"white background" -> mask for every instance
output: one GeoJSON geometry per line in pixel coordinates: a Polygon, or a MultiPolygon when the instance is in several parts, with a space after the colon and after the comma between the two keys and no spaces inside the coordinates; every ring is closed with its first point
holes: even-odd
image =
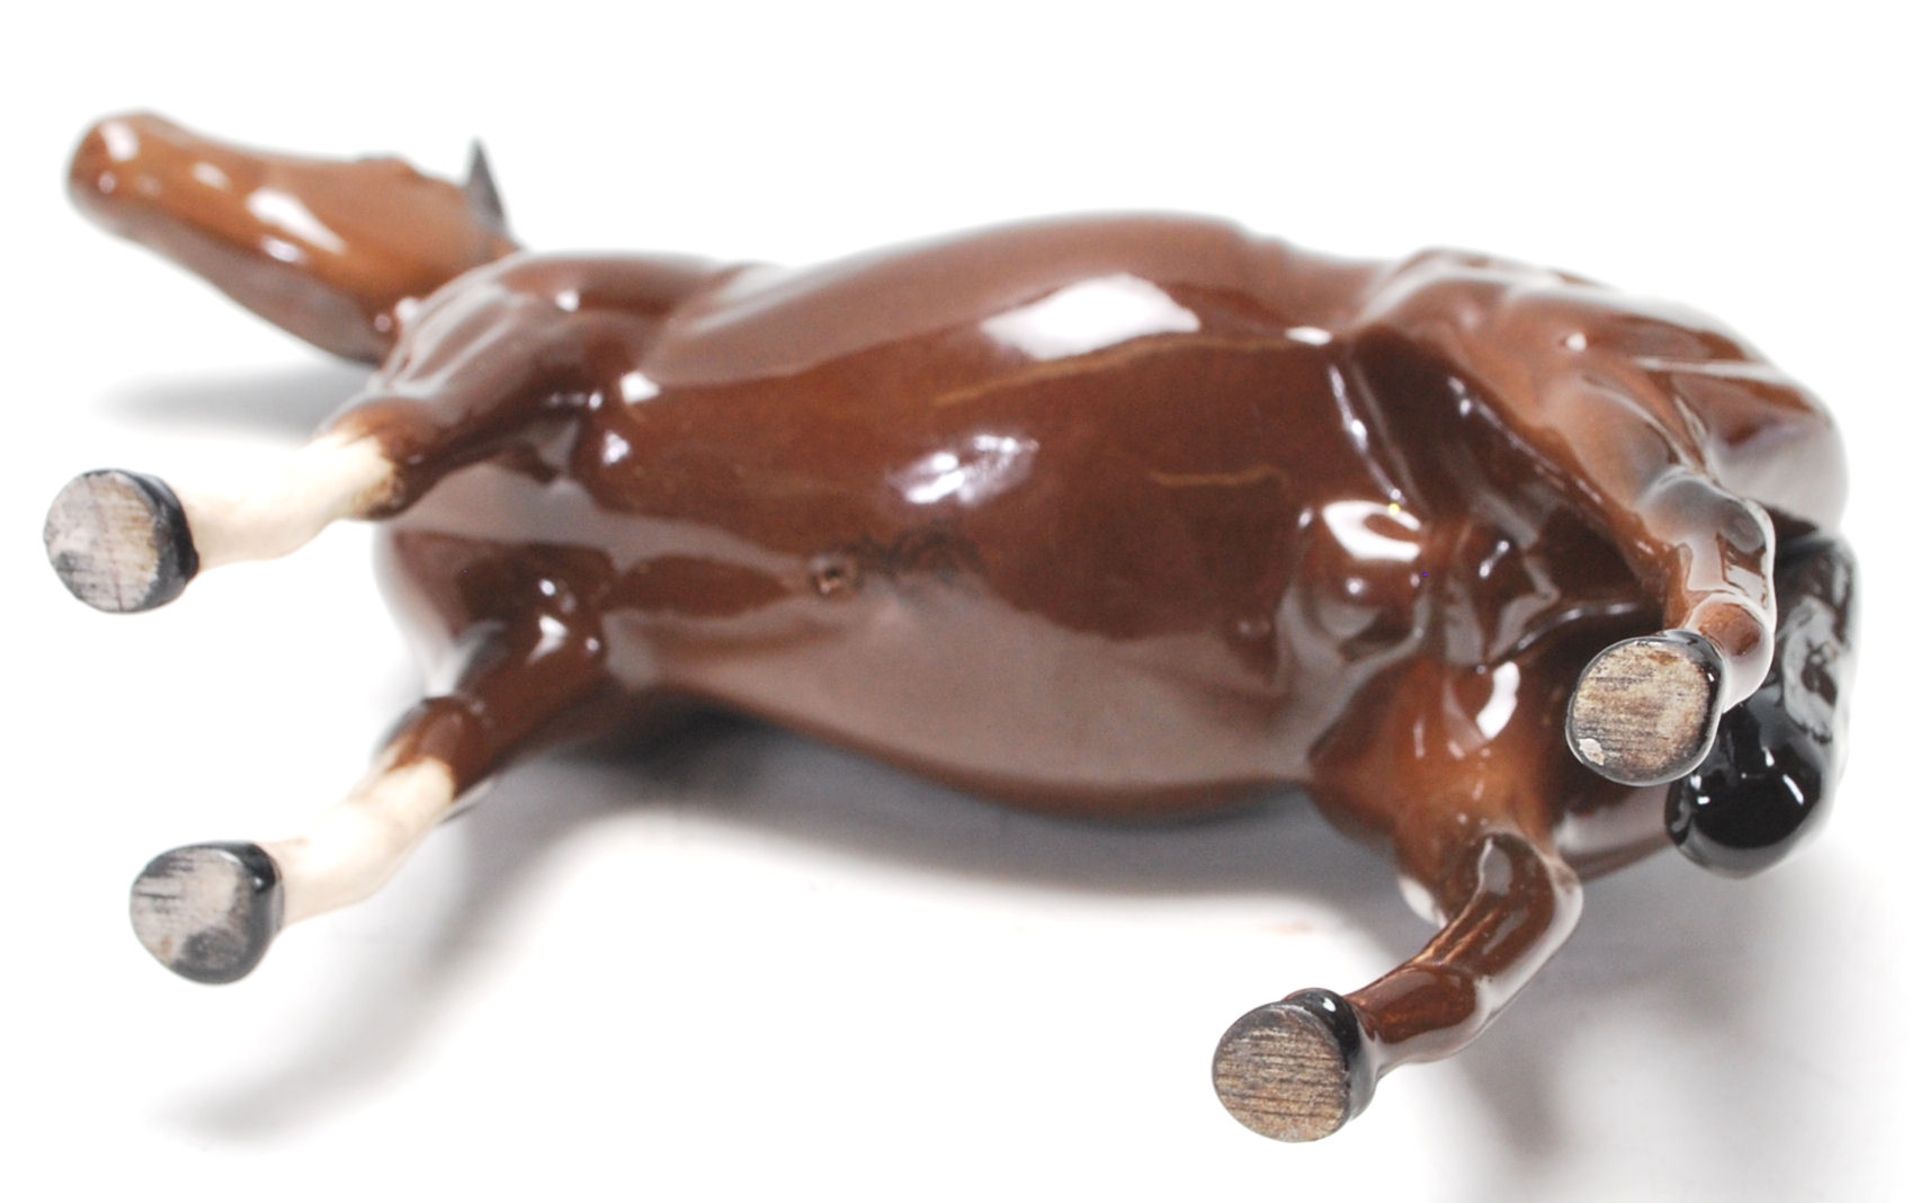
{"type": "Polygon", "coordinates": [[[1741,6],[1717,17],[1680,5],[1521,6],[1469,20],[1460,6],[1010,6],[571,6],[554,2],[416,14],[401,4],[44,6],[8,18],[0,192],[8,437],[0,441],[0,563],[9,622],[0,1069],[0,1189],[10,1197],[379,1198],[563,1191],[591,1198],[1270,1198],[1330,1192],[1453,1200],[1913,1198],[1915,849],[1911,534],[1915,480],[1915,31],[1910,5],[1741,6]],[[84,225],[62,197],[64,158],[92,118],[139,106],[240,141],[329,154],[390,149],[454,174],[470,135],[485,135],[517,230],[532,247],[648,248],[802,262],[951,228],[1057,210],[1164,207],[1219,213],[1320,249],[1386,256],[1441,242],[1545,261],[1718,313],[1827,398],[1848,432],[1867,613],[1853,763],[1827,832],[1788,867],[1745,884],[1714,880],[1669,854],[1594,886],[1574,942],[1485,1039],[1455,1063],[1402,1070],[1353,1127],[1317,1147],[1271,1145],[1237,1128],[1210,1096],[1212,1043],[1241,1011],[1302,986],[1357,987],[1425,939],[1382,865],[1298,805],[1198,828],[1114,829],[1019,817],[781,734],[730,728],[628,760],[608,755],[529,765],[442,833],[378,900],[288,934],[252,980],[210,990],[165,975],[127,932],[124,890],[148,855],[192,839],[277,837],[346,786],[415,685],[370,581],[364,529],[336,529],[293,560],[211,576],[165,613],[113,620],[72,603],[41,562],[43,506],[75,470],[111,464],[208,479],[288,445],[355,388],[360,372],[324,360],[177,271],[84,225]]]}

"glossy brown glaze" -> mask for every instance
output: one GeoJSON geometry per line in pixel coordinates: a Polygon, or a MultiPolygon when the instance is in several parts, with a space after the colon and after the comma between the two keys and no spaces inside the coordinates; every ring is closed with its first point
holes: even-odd
{"type": "Polygon", "coordinates": [[[467,190],[421,174],[397,157],[368,158],[350,163],[252,151],[203,137],[153,114],[130,114],[100,122],[83,141],[69,169],[69,192],[78,206],[100,224],[176,260],[264,318],[337,355],[377,364],[391,349],[399,326],[397,311],[460,273],[515,251],[485,180],[467,190]]]}
{"type": "MultiPolygon", "coordinates": [[[[1526,442],[1515,428],[1533,411],[1505,403],[1397,317],[1392,297],[1456,272],[1477,305],[1482,267],[1344,265],[1192,219],[1131,218],[1052,223],[968,237],[800,274],[639,258],[520,256],[471,275],[420,311],[403,346],[340,425],[376,435],[413,469],[391,535],[431,576],[461,572],[406,550],[462,538],[484,556],[557,541],[593,563],[573,570],[607,636],[606,672],[629,689],[668,689],[738,706],[995,793],[1108,812],[1162,807],[1270,781],[1340,781],[1342,760],[1376,766],[1379,706],[1355,700],[1412,678],[1453,713],[1396,718],[1390,731],[1462,726],[1419,763],[1471,762],[1515,721],[1545,718],[1535,737],[1558,760],[1557,716],[1578,663],[1609,640],[1732,592],[1719,582],[1649,589],[1609,529],[1647,522],[1569,497],[1579,441],[1526,442]],[[1549,658],[1559,670],[1535,695],[1514,673],[1549,658]]],[[[1763,531],[1724,552],[1765,591],[1763,531]]],[[[1573,303],[1532,300],[1527,335],[1581,316],[1573,303]]],[[[1813,524],[1832,500],[1815,495],[1787,511],[1813,524]]],[[[1556,805],[1575,803],[1588,790],[1570,781],[1556,805]]],[[[1388,823],[1357,798],[1340,809],[1388,823]]],[[[1634,410],[1629,436],[1656,422],[1634,410]]],[[[1641,534],[1634,559],[1657,566],[1641,534]]]]}
{"type": "MultiPolygon", "coordinates": [[[[162,186],[133,215],[89,192],[88,205],[312,341],[350,355],[381,347],[379,313],[400,321],[393,351],[330,432],[375,439],[399,468],[381,539],[386,581],[437,691],[402,734],[399,755],[438,757],[468,787],[537,738],[690,702],[745,711],[980,792],[1088,816],[1199,811],[1281,783],[1300,783],[1335,821],[1390,848],[1421,904],[1449,925],[1419,957],[1349,998],[1374,1071],[1459,1048],[1560,943],[1579,910],[1578,879],[1663,845],[1662,788],[1619,786],[1569,755],[1562,722],[1580,668],[1616,639],[1674,628],[1701,636],[1724,663],[1727,706],[1760,687],[1775,648],[1775,540],[1833,530],[1845,491],[1836,434],[1819,404],[1712,321],[1562,274],[1445,250],[1388,263],[1333,260],[1211,220],[1149,215],[1057,220],[962,235],[804,270],[650,256],[517,254],[476,224],[457,191],[390,166],[315,168],[268,156],[233,164],[160,122],[125,127],[306,206],[346,243],[336,261],[312,254],[297,269],[324,297],[351,299],[352,321],[260,302],[267,261],[201,253],[185,231],[210,230],[224,248],[287,234],[235,221],[230,189],[162,186]],[[353,171],[379,173],[381,228],[404,198],[409,243],[399,252],[322,204],[367,187],[353,171]]],[[[88,142],[76,179],[106,179],[95,160],[119,162],[110,132],[88,142]]]]}

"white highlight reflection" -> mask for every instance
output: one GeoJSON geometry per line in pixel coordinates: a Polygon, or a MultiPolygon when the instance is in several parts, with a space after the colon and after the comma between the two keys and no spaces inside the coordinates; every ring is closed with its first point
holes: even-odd
{"type": "Polygon", "coordinates": [[[602,464],[610,467],[624,462],[631,457],[631,444],[619,434],[609,431],[604,435],[602,455],[602,464]]]}
{"type": "Polygon", "coordinates": [[[1491,695],[1474,720],[1483,737],[1490,739],[1496,737],[1505,727],[1515,713],[1521,671],[1516,663],[1508,662],[1496,667],[1491,675],[1491,695]]]}
{"type": "Polygon", "coordinates": [[[1077,283],[1026,306],[983,321],[982,329],[991,337],[1041,361],[1080,355],[1148,335],[1197,331],[1200,319],[1149,281],[1121,273],[1077,283]]]}
{"type": "Polygon", "coordinates": [[[1031,454],[1038,448],[1034,439],[984,434],[971,437],[957,450],[942,450],[926,456],[891,476],[891,484],[911,503],[925,505],[951,499],[970,505],[1002,493],[1025,479],[1031,469],[1031,454]]]}
{"type": "Polygon", "coordinates": [[[556,651],[567,642],[568,628],[556,618],[543,614],[538,617],[537,622],[540,633],[539,641],[529,656],[529,660],[538,660],[556,651]]]}
{"type": "Polygon", "coordinates": [[[129,162],[139,154],[139,138],[131,127],[119,121],[111,121],[101,125],[100,130],[109,158],[116,162],[129,162]]]}
{"type": "Polygon", "coordinates": [[[1421,548],[1419,540],[1420,521],[1398,504],[1384,505],[1366,500],[1348,500],[1328,504],[1322,508],[1321,515],[1329,530],[1345,550],[1358,559],[1410,563],[1418,558],[1421,548]],[[1398,530],[1390,532],[1379,529],[1382,522],[1398,530]],[[1405,532],[1404,538],[1397,532],[1405,532]]]}
{"type": "Polygon", "coordinates": [[[257,219],[315,247],[337,254],[344,254],[347,246],[340,237],[310,212],[301,201],[289,194],[265,188],[249,193],[246,202],[247,210],[257,219]]]}
{"type": "Polygon", "coordinates": [[[649,400],[657,396],[660,390],[657,384],[644,374],[636,370],[627,372],[620,377],[618,384],[621,399],[629,405],[649,400]]]}

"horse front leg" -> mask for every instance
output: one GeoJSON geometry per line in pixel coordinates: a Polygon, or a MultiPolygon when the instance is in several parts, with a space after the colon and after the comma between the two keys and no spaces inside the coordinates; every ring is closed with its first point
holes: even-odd
{"type": "Polygon", "coordinates": [[[251,488],[232,495],[116,468],[86,472],[65,486],[51,504],[44,527],[45,548],[56,573],[76,598],[114,614],[149,610],[174,600],[197,575],[225,564],[274,558],[299,549],[329,525],[343,519],[380,520],[401,514],[453,470],[511,448],[541,422],[570,419],[590,392],[589,348],[568,310],[512,279],[487,277],[437,298],[410,327],[399,354],[311,441],[251,488]]]}
{"type": "Polygon", "coordinates": [[[138,938],[157,960],[183,977],[206,983],[234,982],[255,969],[282,928],[368,898],[396,873],[431,830],[512,761],[555,737],[590,731],[617,711],[607,703],[608,680],[593,574],[531,554],[512,562],[468,559],[462,569],[484,609],[465,616],[465,635],[451,646],[450,687],[422,701],[403,718],[366,778],[294,835],[274,841],[201,843],[168,851],[149,862],[132,887],[131,919],[138,938]]]}

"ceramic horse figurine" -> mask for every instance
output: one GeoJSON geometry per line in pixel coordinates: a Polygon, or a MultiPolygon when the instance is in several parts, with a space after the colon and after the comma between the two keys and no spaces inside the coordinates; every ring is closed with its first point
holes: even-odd
{"type": "Polygon", "coordinates": [[[483,160],[464,189],[390,160],[338,163],[235,150],[148,115],[106,120],[85,137],[71,168],[74,198],[100,224],[166,254],[309,343],[377,366],[370,381],[262,491],[234,498],[117,470],[82,474],[53,502],[45,537],[57,573],[81,600],[116,613],[160,606],[209,567],[288,553],[336,519],[374,520],[392,604],[431,667],[432,693],[404,718],[369,777],[303,833],[275,842],[194,845],[158,856],[133,886],[134,929],[163,964],[200,982],[245,976],[284,926],[370,895],[461,798],[516,757],[565,737],[645,726],[677,706],[729,707],[1018,804],[1098,816],[1198,813],[1281,783],[1301,785],[1331,820],[1386,849],[1440,932],[1410,960],[1350,994],[1308,989],[1247,1013],[1217,1045],[1213,1081],[1228,1110],[1255,1131],[1290,1141],[1326,1136],[1362,1110],[1386,1070],[1463,1049],[1567,938],[1581,909],[1581,880],[1668,844],[1710,868],[1745,874],[1777,860],[1831,791],[1851,662],[1852,559],[1836,533],[1845,483],[1835,426],[1816,400],[1711,321],[1558,272],[1452,251],[1381,263],[1326,258],[1211,220],[1156,215],[1053,220],[951,237],[802,270],[664,256],[525,253],[514,244],[483,160]]]}

